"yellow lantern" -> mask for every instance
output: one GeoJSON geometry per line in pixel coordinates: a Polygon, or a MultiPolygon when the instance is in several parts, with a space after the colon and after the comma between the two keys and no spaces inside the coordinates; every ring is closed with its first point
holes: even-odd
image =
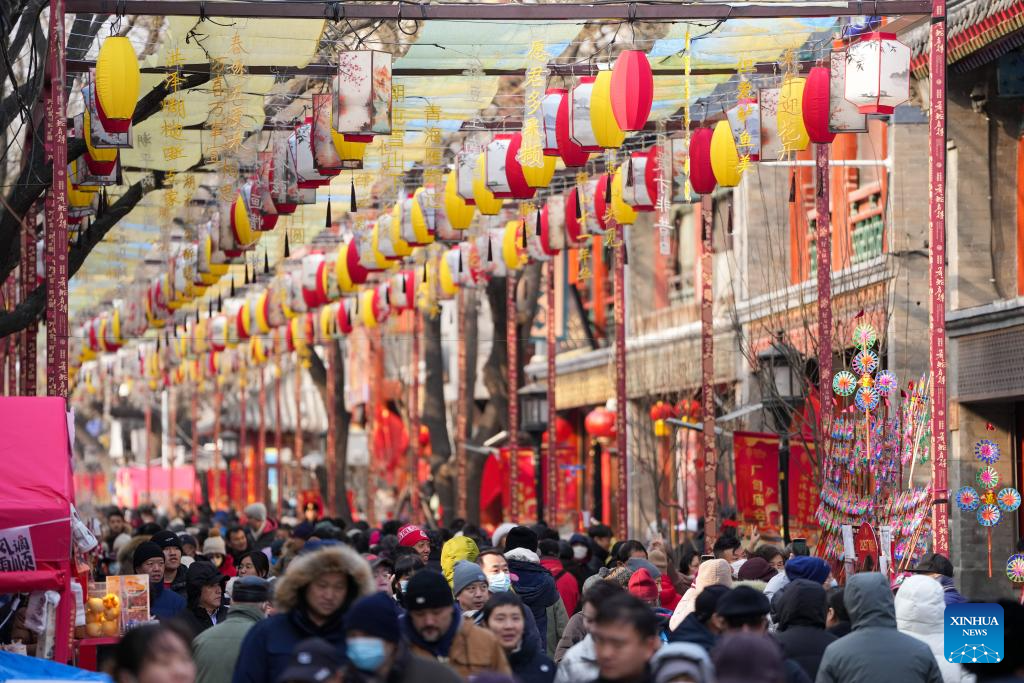
{"type": "Polygon", "coordinates": [[[236,197],[232,207],[232,225],[235,236],[240,246],[244,248],[250,246],[256,242],[259,234],[252,230],[249,213],[241,195],[236,197]]]}
{"type": "Polygon", "coordinates": [[[322,307],[320,311],[319,320],[319,325],[321,338],[324,342],[335,337],[335,328],[334,321],[337,314],[337,309],[338,303],[334,303],[322,307]]]}
{"type": "Polygon", "coordinates": [[[390,233],[393,247],[397,256],[403,258],[411,255],[413,249],[406,240],[402,239],[401,230],[401,223],[403,216],[403,201],[400,199],[394,206],[391,212],[391,216],[390,233]]]}
{"type": "Polygon", "coordinates": [[[270,327],[268,316],[269,304],[269,292],[265,290],[257,296],[253,302],[251,317],[251,322],[255,324],[255,332],[261,334],[269,333],[270,327]]]}
{"type": "Polygon", "coordinates": [[[375,265],[378,270],[386,270],[394,264],[379,250],[380,226],[379,220],[373,226],[371,235],[372,255],[375,265]]]}
{"type": "Polygon", "coordinates": [[[481,153],[476,166],[476,173],[473,182],[473,196],[477,207],[483,215],[497,215],[501,210],[503,203],[502,199],[495,198],[493,193],[488,189],[485,182],[486,174],[486,153],[481,153]]]}
{"type": "Polygon", "coordinates": [[[777,124],[779,135],[784,151],[789,152],[801,151],[807,149],[809,142],[809,136],[803,120],[803,95],[806,78],[788,78],[783,83],[780,91],[777,115],[777,124]]]}
{"type": "Polygon", "coordinates": [[[637,213],[635,209],[624,201],[622,189],[623,175],[623,167],[620,165],[616,170],[612,179],[612,203],[611,205],[613,218],[620,225],[631,225],[636,221],[637,213]]]}
{"type": "Polygon", "coordinates": [[[339,289],[343,293],[349,293],[355,290],[355,285],[352,280],[349,272],[347,260],[347,254],[348,242],[343,242],[339,247],[334,264],[335,270],[335,274],[339,289]]]}
{"type": "Polygon", "coordinates": [[[508,270],[513,271],[518,269],[524,265],[527,259],[525,252],[520,250],[521,236],[520,228],[524,229],[522,220],[513,220],[506,223],[502,237],[502,258],[505,265],[508,270]]]}
{"type": "Polygon", "coordinates": [[[448,174],[445,184],[444,195],[444,206],[446,215],[452,228],[456,230],[464,230],[470,228],[475,212],[475,207],[466,203],[464,199],[457,192],[457,174],[453,172],[448,174]]]}
{"type": "Polygon", "coordinates": [[[249,347],[251,359],[257,364],[262,364],[266,362],[268,358],[265,348],[260,337],[255,336],[250,339],[249,347]]]}
{"type": "MultiPolygon", "coordinates": [[[[421,203],[423,199],[421,195],[426,191],[424,187],[419,187],[413,193],[411,210],[410,214],[412,227],[416,243],[420,245],[425,245],[433,243],[435,239],[434,234],[430,231],[427,219],[421,203]]],[[[427,201],[433,200],[437,195],[432,192],[427,201]]]]}
{"type": "Polygon", "coordinates": [[[91,207],[94,194],[75,188],[68,180],[67,187],[67,200],[70,208],[78,210],[85,210],[91,207]]]}
{"type": "Polygon", "coordinates": [[[89,111],[89,107],[85,107],[84,112],[83,133],[90,158],[97,162],[107,164],[115,162],[118,156],[118,148],[95,148],[92,144],[91,127],[92,123],[89,111]]]}
{"type": "Polygon", "coordinates": [[[365,327],[369,329],[377,326],[377,320],[374,314],[374,297],[376,293],[375,289],[371,288],[360,291],[359,298],[359,311],[360,317],[365,327]]]}
{"type": "Polygon", "coordinates": [[[364,142],[358,142],[347,140],[344,135],[335,131],[332,126],[331,135],[333,145],[339,157],[342,162],[350,162],[349,168],[353,165],[351,162],[357,162],[361,165],[363,161],[366,147],[368,143],[364,142]]]}
{"type": "Polygon", "coordinates": [[[542,156],[543,161],[543,165],[538,167],[534,167],[523,165],[521,167],[522,172],[528,186],[532,188],[545,188],[549,186],[556,170],[557,156],[542,156]]]}
{"type": "Polygon", "coordinates": [[[115,120],[131,120],[139,97],[140,75],[138,62],[134,48],[127,37],[111,36],[103,41],[97,57],[95,72],[97,102],[105,118],[115,120]]]}
{"type": "Polygon", "coordinates": [[[246,300],[241,306],[238,313],[238,323],[240,323],[240,332],[242,336],[247,338],[252,335],[252,329],[251,310],[246,300]]]}
{"type": "Polygon", "coordinates": [[[612,72],[608,70],[602,70],[597,73],[596,79],[592,87],[591,94],[590,120],[595,139],[598,145],[603,148],[619,148],[625,140],[625,132],[619,127],[612,110],[611,93],[612,72]]]}
{"type": "Polygon", "coordinates": [[[446,254],[439,258],[437,267],[439,277],[438,277],[441,293],[447,297],[454,296],[458,290],[458,285],[446,254]]]}
{"type": "Polygon", "coordinates": [[[712,168],[719,187],[735,187],[740,183],[739,156],[730,124],[727,120],[721,120],[716,125],[712,136],[710,154],[712,168]]]}

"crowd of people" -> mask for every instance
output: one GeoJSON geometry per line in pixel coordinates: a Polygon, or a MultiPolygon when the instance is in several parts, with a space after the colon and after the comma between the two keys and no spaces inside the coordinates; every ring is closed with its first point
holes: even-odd
{"type": "MultiPolygon", "coordinates": [[[[544,525],[503,524],[489,534],[469,523],[436,530],[390,521],[377,528],[322,518],[314,503],[291,525],[270,519],[264,504],[246,506],[239,520],[227,512],[161,523],[155,511],[108,511],[95,573],[148,574],[153,623],[128,631],[111,655],[108,667],[116,683],[322,683],[330,682],[627,683],[803,683],[1024,681],[1024,654],[1009,647],[1001,664],[951,664],[942,653],[943,606],[960,600],[949,559],[933,553],[922,558],[913,571],[894,582],[879,572],[859,573],[837,585],[830,565],[801,546],[784,547],[728,533],[715,541],[712,555],[701,555],[702,540],[689,536],[672,548],[659,539],[614,541],[611,529],[599,523],[566,539],[544,525]]],[[[1006,643],[1022,635],[1024,607],[1005,602],[1006,643]]]]}

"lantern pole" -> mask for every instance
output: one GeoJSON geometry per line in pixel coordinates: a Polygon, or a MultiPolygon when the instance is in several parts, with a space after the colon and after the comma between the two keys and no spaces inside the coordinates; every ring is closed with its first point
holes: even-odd
{"type": "Polygon", "coordinates": [[[616,332],[615,343],[615,362],[616,434],[618,485],[617,530],[619,538],[624,539],[629,537],[629,470],[627,456],[627,441],[626,350],[625,273],[626,245],[625,226],[618,226],[620,237],[614,251],[615,256],[613,286],[613,313],[616,332]]]}
{"type": "Polygon", "coordinates": [[[555,304],[555,271],[557,259],[553,257],[547,264],[546,315],[546,357],[547,371],[546,375],[548,422],[547,456],[548,462],[548,489],[546,498],[548,502],[548,523],[557,529],[559,506],[558,498],[559,482],[561,474],[558,468],[556,426],[557,416],[556,393],[556,355],[555,304]]]}
{"type": "Polygon", "coordinates": [[[337,361],[337,343],[332,339],[328,339],[326,344],[327,352],[326,396],[328,425],[327,429],[325,466],[327,479],[327,493],[328,501],[325,507],[330,510],[332,516],[337,516],[337,505],[336,501],[337,493],[335,449],[336,445],[336,420],[334,407],[336,390],[335,371],[337,361]]]}
{"type": "Polygon", "coordinates": [[[284,490],[283,481],[283,438],[281,386],[282,382],[282,373],[279,360],[275,365],[275,438],[276,460],[276,478],[277,508],[279,519],[282,515],[284,508],[283,494],[284,490]]]}
{"type": "Polygon", "coordinates": [[[831,277],[830,177],[829,158],[829,144],[818,143],[815,147],[817,184],[816,201],[816,236],[818,303],[818,343],[820,434],[823,439],[829,433],[832,415],[832,398],[831,385],[833,361],[832,342],[831,277]]]}
{"type": "Polygon", "coordinates": [[[265,369],[264,365],[258,365],[258,417],[257,450],[255,465],[254,485],[256,490],[257,502],[261,502],[267,500],[266,465],[265,460],[266,438],[266,402],[265,369]]]}
{"type": "MultiPolygon", "coordinates": [[[[518,521],[519,511],[519,482],[518,478],[519,450],[518,436],[519,432],[518,359],[518,340],[517,309],[515,295],[517,283],[513,273],[509,272],[506,277],[506,335],[508,374],[508,417],[509,481],[510,501],[507,521],[518,521]]],[[[536,476],[541,476],[537,471],[536,476]]],[[[538,510],[538,516],[542,513],[538,510]]]]}
{"type": "Polygon", "coordinates": [[[467,412],[468,394],[468,388],[466,383],[467,363],[466,344],[465,340],[467,321],[466,311],[467,299],[465,288],[460,286],[458,293],[457,304],[457,325],[458,331],[457,354],[458,380],[457,399],[458,403],[456,423],[456,511],[456,516],[467,520],[467,469],[465,444],[468,437],[468,416],[467,412]]]}
{"type": "Polygon", "coordinates": [[[410,485],[409,496],[411,512],[411,518],[414,523],[421,523],[419,468],[420,446],[419,438],[421,426],[419,409],[420,391],[419,383],[420,349],[420,334],[421,320],[419,312],[414,305],[410,311],[412,319],[411,358],[411,394],[409,405],[410,426],[412,434],[408,467],[410,485]]]}
{"type": "Polygon", "coordinates": [[[709,193],[701,197],[701,243],[700,266],[701,300],[701,350],[703,433],[702,455],[703,467],[703,483],[705,515],[705,553],[710,553],[718,536],[717,483],[717,452],[715,438],[714,365],[713,294],[713,199],[709,193]]]}
{"type": "MultiPolygon", "coordinates": [[[[33,204],[28,213],[22,233],[21,286],[21,297],[24,302],[35,287],[36,273],[36,237],[37,205],[33,204]]],[[[21,391],[24,396],[36,396],[36,340],[38,323],[34,321],[23,331],[23,337],[21,347],[21,391]]]]}
{"type": "Polygon", "coordinates": [[[946,0],[933,0],[930,29],[929,168],[929,213],[930,241],[929,260],[930,308],[929,325],[930,341],[929,358],[933,392],[932,426],[933,528],[933,548],[935,552],[949,556],[949,514],[947,485],[946,378],[946,331],[945,326],[946,286],[945,251],[946,117],[946,0]]]}
{"type": "MultiPolygon", "coordinates": [[[[247,467],[246,447],[247,443],[247,407],[248,381],[245,367],[243,362],[240,375],[239,426],[239,439],[237,460],[239,464],[240,494],[241,498],[240,505],[243,507],[248,504],[247,467]]],[[[230,461],[227,467],[231,467],[230,461]]]]}
{"type": "Polygon", "coordinates": [[[66,107],[64,91],[65,70],[64,57],[64,0],[49,0],[49,42],[47,62],[49,80],[45,98],[45,123],[44,148],[52,169],[52,180],[45,199],[45,254],[46,304],[45,315],[47,346],[47,395],[68,398],[68,239],[67,216],[67,137],[66,107]]]}

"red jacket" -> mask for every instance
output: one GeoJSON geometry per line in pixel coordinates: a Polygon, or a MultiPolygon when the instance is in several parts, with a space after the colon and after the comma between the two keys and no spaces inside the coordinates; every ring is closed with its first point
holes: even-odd
{"type": "Polygon", "coordinates": [[[667,573],[661,574],[661,584],[660,603],[663,608],[674,611],[681,598],[681,597],[676,591],[667,573]]]}
{"type": "Polygon", "coordinates": [[[541,557],[541,565],[555,577],[556,587],[563,601],[567,614],[571,615],[575,613],[580,597],[580,588],[577,579],[570,573],[566,571],[562,563],[558,558],[548,557],[541,557]]]}

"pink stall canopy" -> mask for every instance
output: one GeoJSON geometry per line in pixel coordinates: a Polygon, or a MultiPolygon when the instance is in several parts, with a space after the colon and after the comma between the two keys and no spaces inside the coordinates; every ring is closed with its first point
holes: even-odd
{"type": "MultiPolygon", "coordinates": [[[[64,399],[56,397],[0,397],[0,501],[0,593],[42,590],[55,590],[69,597],[72,551],[70,509],[74,496],[67,414],[64,399]]],[[[67,648],[67,638],[56,638],[57,655],[67,648]]],[[[63,607],[71,601],[62,599],[61,612],[65,629],[68,623],[63,607]]]]}

